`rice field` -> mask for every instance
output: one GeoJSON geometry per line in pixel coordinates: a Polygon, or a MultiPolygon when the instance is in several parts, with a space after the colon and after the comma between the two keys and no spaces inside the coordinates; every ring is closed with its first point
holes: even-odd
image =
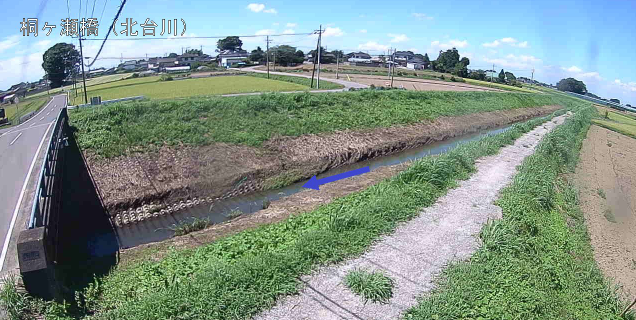
{"type": "Polygon", "coordinates": [[[594,124],[598,125],[607,129],[632,137],[632,138],[636,138],[636,119],[631,116],[621,114],[616,112],[610,111],[606,108],[601,109],[607,111],[607,117],[605,117],[605,111],[600,112],[600,117],[592,120],[594,124]]]}

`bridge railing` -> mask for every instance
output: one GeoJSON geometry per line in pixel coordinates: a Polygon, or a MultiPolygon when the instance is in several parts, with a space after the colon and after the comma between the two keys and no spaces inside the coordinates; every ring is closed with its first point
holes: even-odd
{"type": "Polygon", "coordinates": [[[67,139],[69,132],[67,108],[62,108],[51,131],[49,142],[46,149],[42,166],[40,170],[33,199],[33,204],[27,228],[20,233],[17,246],[18,259],[25,286],[29,292],[40,297],[51,298],[57,296],[58,290],[55,278],[54,265],[57,255],[58,223],[61,207],[62,178],[64,163],[65,148],[68,144],[67,139]]]}

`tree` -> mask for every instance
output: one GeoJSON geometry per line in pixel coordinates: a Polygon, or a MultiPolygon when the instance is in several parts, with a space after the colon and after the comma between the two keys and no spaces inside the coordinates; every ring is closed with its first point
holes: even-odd
{"type": "Polygon", "coordinates": [[[279,65],[283,65],[288,66],[293,64],[302,63],[304,59],[304,56],[299,56],[298,52],[297,52],[296,48],[288,45],[281,45],[271,48],[276,56],[276,61],[279,65]]]}
{"type": "Polygon", "coordinates": [[[339,50],[335,50],[331,52],[335,57],[341,61],[343,61],[345,55],[343,51],[339,50]]]}
{"type": "Polygon", "coordinates": [[[427,53],[425,53],[422,60],[423,60],[423,65],[424,69],[428,69],[430,65],[431,64],[430,59],[427,53]]]}
{"type": "Polygon", "coordinates": [[[614,99],[610,99],[610,102],[617,103],[615,104],[620,104],[620,100],[618,99],[612,98],[614,99]]]}
{"type": "Polygon", "coordinates": [[[566,78],[568,79],[563,79],[558,82],[557,85],[557,89],[561,91],[565,91],[572,92],[580,94],[586,94],[587,92],[586,85],[581,81],[579,81],[573,78],[566,78]]]}
{"type": "Polygon", "coordinates": [[[185,53],[188,54],[203,55],[202,50],[198,49],[189,49],[188,51],[187,49],[185,53]]]}
{"type": "MultiPolygon", "coordinates": [[[[335,55],[332,54],[328,52],[327,52],[322,46],[320,50],[321,52],[321,58],[320,56],[321,63],[327,64],[331,63],[335,63],[335,55]]],[[[318,56],[317,55],[316,50],[314,49],[309,52],[312,57],[318,56]]]]}
{"type": "Polygon", "coordinates": [[[167,56],[170,58],[175,58],[179,55],[176,53],[171,53],[167,56]]]}
{"type": "Polygon", "coordinates": [[[479,70],[475,70],[470,72],[469,77],[473,79],[485,81],[483,80],[486,80],[487,75],[485,71],[480,69],[479,70]]]}
{"type": "Polygon", "coordinates": [[[630,104],[626,104],[626,106],[631,108],[633,106],[630,104]]]}
{"type": "Polygon", "coordinates": [[[454,71],[457,65],[460,61],[460,57],[457,48],[452,48],[445,52],[441,51],[436,62],[435,66],[439,72],[440,71],[449,73],[454,71]]]}
{"type": "Polygon", "coordinates": [[[498,76],[499,82],[504,83],[505,81],[505,73],[503,69],[501,69],[501,71],[498,76]]]}
{"type": "Polygon", "coordinates": [[[229,50],[233,51],[242,50],[242,45],[243,43],[238,36],[228,36],[228,37],[218,40],[217,44],[217,48],[222,51],[223,50],[229,50]]]}
{"type": "Polygon", "coordinates": [[[51,88],[56,88],[62,86],[65,79],[71,74],[79,72],[80,54],[75,48],[73,44],[62,43],[58,43],[51,47],[44,53],[42,67],[46,72],[51,83],[51,88]]]}
{"type": "Polygon", "coordinates": [[[258,46],[257,49],[253,50],[250,55],[249,58],[250,61],[257,62],[262,62],[266,60],[266,57],[264,51],[260,48],[262,47],[258,46]]]}
{"type": "Polygon", "coordinates": [[[513,73],[509,72],[505,72],[505,77],[508,82],[512,83],[516,82],[516,78],[513,73]]]}

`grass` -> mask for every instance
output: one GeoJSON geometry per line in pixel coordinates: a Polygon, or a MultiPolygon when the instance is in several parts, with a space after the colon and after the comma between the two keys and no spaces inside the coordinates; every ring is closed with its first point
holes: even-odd
{"type": "Polygon", "coordinates": [[[606,199],[606,194],[603,189],[599,188],[597,189],[597,193],[602,199],[606,199]]]}
{"type": "MultiPolygon", "coordinates": [[[[240,76],[233,76],[213,77],[168,81],[160,81],[160,76],[149,76],[151,77],[134,78],[93,86],[88,89],[88,97],[101,96],[103,100],[107,100],[142,95],[147,98],[154,99],[160,99],[183,98],[195,96],[210,95],[217,95],[235,93],[269,92],[303,90],[308,89],[306,86],[292,83],[274,80],[259,79],[254,77],[240,76]]],[[[80,104],[84,102],[83,97],[79,96],[76,99],[73,95],[71,104],[80,104]]]]}
{"type": "MultiPolygon", "coordinates": [[[[289,82],[305,86],[310,88],[311,83],[311,79],[300,77],[270,74],[270,79],[275,80],[289,82]]],[[[324,90],[335,89],[341,89],[345,86],[326,80],[321,80],[320,89],[326,89],[324,90]]],[[[257,73],[252,72],[247,74],[249,76],[267,79],[267,74],[257,73]]],[[[315,79],[314,81],[314,87],[316,84],[315,79]]]]}
{"type": "Polygon", "coordinates": [[[592,120],[594,124],[598,125],[602,127],[625,135],[636,139],[636,119],[630,116],[621,114],[616,112],[605,110],[604,116],[592,120]]]}
{"type": "Polygon", "coordinates": [[[356,269],[349,272],[345,277],[344,281],[346,286],[351,289],[351,291],[360,296],[364,299],[365,304],[369,301],[383,303],[387,303],[392,298],[393,294],[394,281],[389,277],[378,271],[368,272],[370,271],[356,269]]]}
{"type": "Polygon", "coordinates": [[[209,219],[202,219],[194,218],[191,222],[185,221],[180,222],[179,224],[175,224],[172,229],[174,232],[175,236],[180,236],[188,234],[196,231],[203,230],[211,224],[209,219]]]}
{"type": "Polygon", "coordinates": [[[537,93],[541,91],[538,91],[533,89],[523,88],[498,83],[494,83],[486,81],[476,80],[477,79],[464,78],[465,81],[466,79],[466,83],[487,87],[505,90],[510,91],[515,91],[529,93],[537,93]]]}
{"type": "MultiPolygon", "coordinates": [[[[106,75],[98,77],[87,79],[86,82],[87,88],[96,85],[117,81],[129,78],[132,76],[132,73],[125,73],[119,74],[106,75]]],[[[73,85],[68,85],[63,87],[49,90],[49,94],[59,94],[64,90],[68,90],[72,91],[74,97],[73,85]]],[[[83,83],[80,75],[77,82],[78,96],[81,89],[83,89],[83,83]]],[[[28,96],[30,97],[41,97],[47,94],[47,90],[39,93],[28,96]]]]}
{"type": "MultiPolygon", "coordinates": [[[[446,269],[435,290],[407,313],[405,319],[621,319],[622,303],[597,266],[593,254],[583,216],[578,204],[578,191],[563,178],[562,174],[573,171],[578,160],[578,154],[595,110],[590,106],[577,111],[575,115],[544,138],[533,155],[525,160],[510,186],[503,190],[497,203],[503,209],[503,219],[489,222],[480,233],[482,246],[468,261],[455,264],[446,269]]],[[[625,319],[634,319],[633,315],[628,315],[625,319]]]]}
{"type": "MultiPolygon", "coordinates": [[[[137,101],[72,111],[70,115],[72,125],[78,128],[78,140],[84,148],[104,157],[110,157],[125,154],[134,148],[143,151],[166,145],[203,145],[220,142],[258,146],[274,136],[296,136],[321,133],[347,129],[364,129],[413,123],[425,120],[433,120],[441,116],[456,116],[482,112],[561,104],[566,106],[575,103],[576,99],[564,97],[554,98],[550,95],[486,92],[421,92],[397,90],[391,91],[363,90],[364,91],[314,94],[309,93],[287,94],[274,94],[228,98],[220,97],[195,98],[169,101],[137,101]]],[[[241,77],[257,81],[268,81],[252,77],[241,77]]],[[[230,77],[214,78],[229,82],[230,77]]],[[[194,80],[182,80],[174,83],[186,83],[194,80]]]]}
{"type": "Polygon", "coordinates": [[[612,209],[607,208],[604,212],[604,216],[608,221],[612,223],[616,223],[617,221],[615,217],[615,216],[611,210],[612,209]]]}
{"type": "Polygon", "coordinates": [[[5,109],[5,116],[8,118],[12,125],[16,125],[19,124],[19,118],[28,113],[32,111],[38,110],[48,102],[48,97],[33,98],[29,97],[16,104],[2,105],[0,107],[5,109]]]}
{"type": "Polygon", "coordinates": [[[70,306],[66,312],[56,315],[81,318],[92,313],[91,319],[237,319],[247,318],[272,305],[278,297],[299,292],[298,277],[311,271],[318,266],[333,263],[359,255],[379,237],[392,231],[401,222],[417,216],[423,207],[430,206],[460,179],[465,179],[475,170],[474,163],[477,158],[496,153],[501,147],[512,143],[524,133],[547,119],[536,119],[513,126],[509,131],[464,144],[443,155],[421,159],[396,176],[366,189],[335,200],[313,211],[295,215],[279,223],[267,225],[236,234],[197,248],[174,251],[159,261],[148,259],[117,268],[105,277],[98,279],[83,292],[77,294],[81,301],[91,301],[78,307],[70,306]]]}

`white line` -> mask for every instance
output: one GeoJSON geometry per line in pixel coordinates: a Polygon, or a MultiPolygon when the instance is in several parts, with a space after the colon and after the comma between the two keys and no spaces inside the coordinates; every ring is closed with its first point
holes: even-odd
{"type": "Polygon", "coordinates": [[[16,141],[23,133],[21,131],[10,144],[11,145],[13,145],[16,141]]]}
{"type": "Polygon", "coordinates": [[[43,116],[40,120],[40,121],[44,120],[44,118],[43,116]]]}
{"type": "Polygon", "coordinates": [[[28,127],[33,127],[36,123],[35,121],[34,123],[33,123],[28,127]]]}
{"type": "Polygon", "coordinates": [[[15,133],[25,131],[31,129],[37,128],[42,126],[46,126],[50,123],[49,122],[40,124],[37,124],[37,122],[34,122],[32,125],[27,128],[23,128],[18,130],[13,131],[10,133],[15,133]]]}
{"type": "Polygon", "coordinates": [[[47,114],[47,116],[50,115],[51,111],[50,110],[47,114]]]}
{"type": "Polygon", "coordinates": [[[44,108],[43,108],[36,114],[30,119],[18,125],[12,130],[6,132],[2,134],[0,134],[0,136],[11,133],[11,132],[15,132],[15,128],[16,129],[27,123],[32,119],[33,119],[46,110],[46,109],[49,105],[51,103],[55,100],[56,96],[54,96],[45,106],[44,108]]]}
{"type": "Polygon", "coordinates": [[[14,228],[18,212],[20,208],[23,197],[36,161],[43,144],[47,137],[49,131],[53,123],[50,123],[46,131],[32,160],[29,170],[25,179],[23,185],[21,192],[14,211],[10,226],[5,238],[3,247],[2,252],[0,255],[0,272],[3,269],[7,251],[13,229],[14,228]]]}

